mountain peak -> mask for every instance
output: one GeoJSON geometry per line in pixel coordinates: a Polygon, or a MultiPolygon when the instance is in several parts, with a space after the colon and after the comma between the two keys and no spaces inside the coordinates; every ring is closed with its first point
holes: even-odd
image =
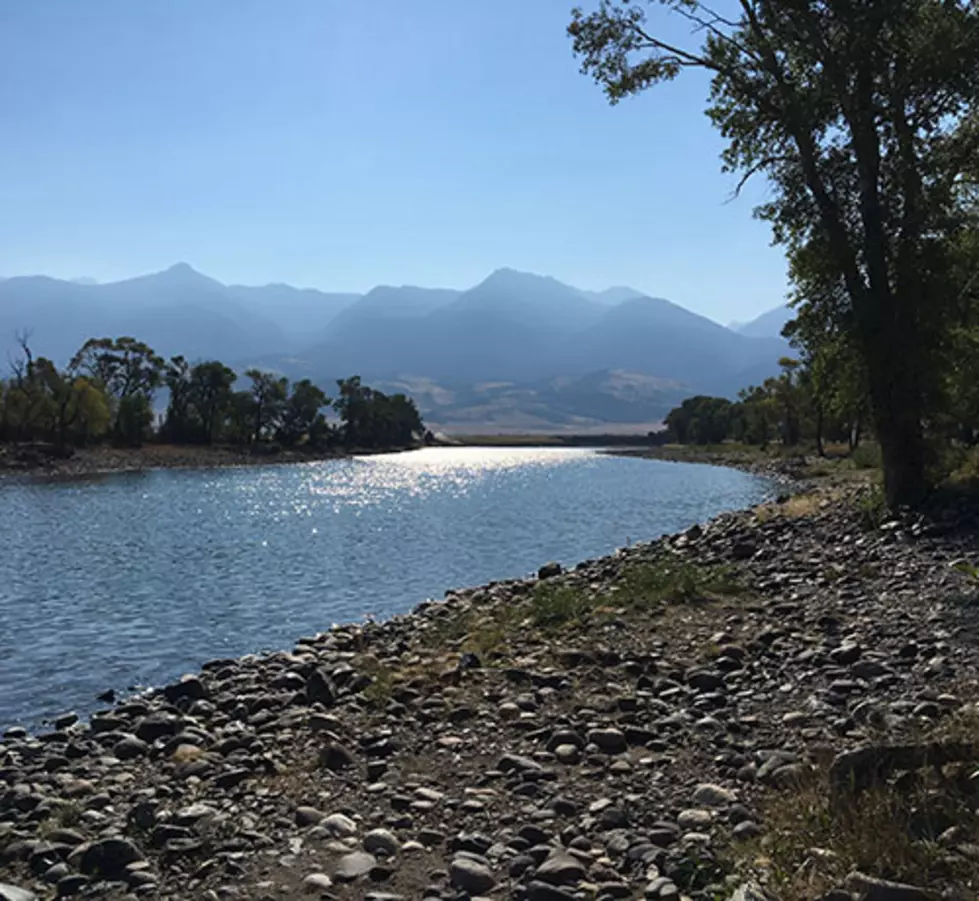
{"type": "Polygon", "coordinates": [[[143,278],[162,280],[171,285],[210,287],[224,287],[219,282],[193,268],[188,262],[177,262],[161,272],[143,278]]]}
{"type": "Polygon", "coordinates": [[[533,281],[540,282],[555,282],[556,280],[548,276],[543,276],[533,273],[523,271],[508,267],[502,267],[495,270],[484,280],[482,284],[510,284],[533,281]]]}

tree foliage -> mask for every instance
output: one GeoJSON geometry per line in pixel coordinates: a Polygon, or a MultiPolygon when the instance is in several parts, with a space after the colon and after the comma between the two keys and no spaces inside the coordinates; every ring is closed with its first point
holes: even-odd
{"type": "Polygon", "coordinates": [[[339,395],[333,405],[341,419],[343,441],[346,446],[364,449],[391,448],[410,446],[424,436],[425,429],[414,401],[401,393],[389,396],[363,385],[359,376],[338,381],[339,395]]]}
{"type": "Polygon", "coordinates": [[[34,358],[25,335],[8,380],[0,380],[0,442],[50,442],[61,452],[110,437],[115,443],[133,446],[152,440],[177,444],[260,444],[321,449],[344,446],[366,449],[413,447],[425,430],[414,402],[399,393],[390,397],[361,383],[360,377],[340,381],[341,395],[333,405],[340,422],[334,425],[326,418],[332,400],[307,378],[290,385],[286,378],[252,368],[245,373],[251,385],[245,390],[234,391],[237,373],[217,359],[192,364],[179,354],[164,362],[148,345],[131,338],[88,340],[63,371],[46,358],[34,358]],[[167,392],[166,411],[156,431],[153,401],[161,388],[167,392]]]}
{"type": "Polygon", "coordinates": [[[787,248],[800,314],[830,323],[839,340],[831,350],[854,364],[852,378],[864,381],[874,427],[882,449],[887,497],[892,504],[920,501],[927,487],[926,430],[935,411],[943,408],[955,367],[948,340],[963,322],[963,294],[970,277],[962,235],[975,228],[977,167],[979,152],[979,7],[965,0],[818,0],[739,0],[725,16],[698,0],[662,0],[657,4],[690,21],[700,40],[680,47],[657,35],[644,5],[626,0],[602,0],[594,12],[574,11],[569,31],[584,71],[594,76],[613,103],[692,68],[708,71],[712,77],[707,113],[727,142],[722,158],[725,170],[741,174],[741,182],[762,172],[772,187],[771,197],[756,213],[772,225],[775,240],[787,248]]]}

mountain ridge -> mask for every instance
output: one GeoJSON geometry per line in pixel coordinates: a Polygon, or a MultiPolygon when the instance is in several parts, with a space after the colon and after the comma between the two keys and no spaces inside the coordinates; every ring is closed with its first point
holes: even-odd
{"type": "Polygon", "coordinates": [[[24,275],[0,281],[0,339],[9,344],[17,331],[29,330],[34,352],[63,364],[89,336],[133,334],[167,357],[180,352],[189,359],[219,358],[240,371],[255,364],[294,378],[309,377],[324,385],[355,372],[378,384],[413,383],[424,389],[423,413],[442,425],[447,415],[472,424],[481,416],[501,423],[509,413],[513,422],[652,422],[689,393],[736,394],[742,373],[773,374],[787,346],[780,337],[744,335],[672,302],[622,286],[588,292],[549,277],[502,267],[468,289],[380,285],[363,294],[330,292],[275,283],[262,286],[226,285],[182,262],[161,271],[105,284],[24,275]]]}

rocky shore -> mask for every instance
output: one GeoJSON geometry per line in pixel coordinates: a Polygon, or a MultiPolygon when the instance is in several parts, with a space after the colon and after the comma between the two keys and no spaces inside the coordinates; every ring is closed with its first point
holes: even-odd
{"type": "Polygon", "coordinates": [[[85,725],[68,713],[43,735],[9,730],[0,745],[0,900],[76,897],[274,901],[293,898],[560,901],[616,899],[958,901],[979,897],[979,578],[975,516],[964,507],[936,517],[874,520],[856,489],[833,489],[735,514],[565,571],[544,565],[537,578],[461,590],[387,622],[345,626],[299,641],[291,652],[211,662],[174,685],[98,712],[85,725]]]}

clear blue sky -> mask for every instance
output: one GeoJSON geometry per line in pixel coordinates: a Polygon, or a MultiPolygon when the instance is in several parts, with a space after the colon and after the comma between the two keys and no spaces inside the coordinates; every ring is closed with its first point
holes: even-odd
{"type": "MultiPolygon", "coordinates": [[[[766,189],[762,183],[728,203],[735,180],[720,173],[720,142],[703,113],[706,84],[697,74],[611,108],[591,80],[580,74],[565,33],[571,0],[0,0],[0,275],[35,273],[112,280],[161,269],[181,259],[222,281],[258,284],[277,281],[332,290],[364,291],[377,283],[467,287],[501,265],[543,273],[588,289],[624,283],[721,320],[746,319],[783,301],[785,261],[750,211],[766,189]]],[[[663,27],[682,38],[687,26],[669,19],[663,27]]]]}

